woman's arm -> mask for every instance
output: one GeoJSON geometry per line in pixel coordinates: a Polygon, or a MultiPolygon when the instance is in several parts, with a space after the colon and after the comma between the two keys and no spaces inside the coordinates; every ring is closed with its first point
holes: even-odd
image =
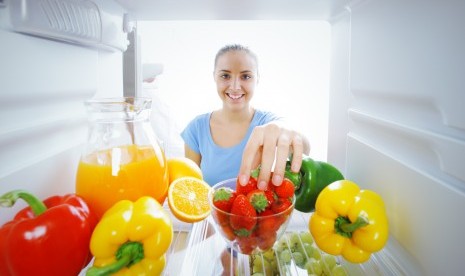
{"type": "Polygon", "coordinates": [[[202,156],[198,153],[194,151],[186,144],[184,146],[185,153],[185,157],[186,157],[192,160],[200,167],[201,157],[202,156]]]}

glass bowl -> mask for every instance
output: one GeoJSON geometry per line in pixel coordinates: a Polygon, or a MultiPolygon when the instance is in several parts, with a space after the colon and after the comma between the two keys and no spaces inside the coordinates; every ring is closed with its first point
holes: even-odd
{"type": "Polygon", "coordinates": [[[256,217],[250,217],[242,216],[226,212],[216,207],[213,203],[213,196],[216,190],[223,188],[228,188],[234,191],[236,190],[237,179],[233,178],[220,182],[213,186],[209,193],[209,201],[211,208],[211,214],[213,219],[215,230],[220,234],[233,250],[240,253],[248,255],[264,252],[270,249],[286,230],[290,217],[294,209],[295,200],[295,196],[292,197],[290,206],[279,212],[269,210],[258,213],[256,217]],[[246,221],[253,224],[245,230],[237,227],[237,221],[246,221]]]}

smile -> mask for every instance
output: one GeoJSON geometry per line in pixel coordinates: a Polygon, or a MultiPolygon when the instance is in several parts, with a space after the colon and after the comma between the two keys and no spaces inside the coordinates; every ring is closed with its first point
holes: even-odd
{"type": "Polygon", "coordinates": [[[232,99],[235,100],[242,98],[244,95],[245,94],[234,94],[226,93],[227,96],[232,99]]]}

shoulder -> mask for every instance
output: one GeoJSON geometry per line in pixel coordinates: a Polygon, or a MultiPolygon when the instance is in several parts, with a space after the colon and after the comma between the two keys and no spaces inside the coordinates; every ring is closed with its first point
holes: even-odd
{"type": "Polygon", "coordinates": [[[189,122],[181,133],[181,137],[184,139],[185,143],[189,145],[194,151],[199,148],[199,144],[209,135],[209,121],[210,113],[205,113],[196,116],[189,122]]]}
{"type": "Polygon", "coordinates": [[[208,113],[204,113],[196,116],[189,122],[188,126],[192,127],[195,126],[199,126],[203,125],[207,123],[208,124],[211,113],[210,112],[208,113]]]}
{"type": "Polygon", "coordinates": [[[259,124],[264,124],[269,122],[278,120],[282,119],[282,117],[270,111],[260,110],[262,109],[257,109],[255,110],[254,121],[255,121],[259,124]]]}

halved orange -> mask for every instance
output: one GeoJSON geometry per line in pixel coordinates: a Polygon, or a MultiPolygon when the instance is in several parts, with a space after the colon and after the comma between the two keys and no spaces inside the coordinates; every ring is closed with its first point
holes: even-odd
{"type": "Polygon", "coordinates": [[[204,180],[189,176],[181,177],[173,181],[170,185],[168,191],[168,204],[173,215],[178,219],[182,221],[191,223],[200,221],[206,218],[210,213],[210,206],[208,200],[208,194],[211,188],[204,180]]]}
{"type": "Polygon", "coordinates": [[[182,177],[190,176],[195,177],[199,179],[203,179],[203,175],[201,170],[199,166],[192,160],[186,157],[172,157],[167,160],[169,177],[169,183],[171,183],[175,180],[182,177]]]}

